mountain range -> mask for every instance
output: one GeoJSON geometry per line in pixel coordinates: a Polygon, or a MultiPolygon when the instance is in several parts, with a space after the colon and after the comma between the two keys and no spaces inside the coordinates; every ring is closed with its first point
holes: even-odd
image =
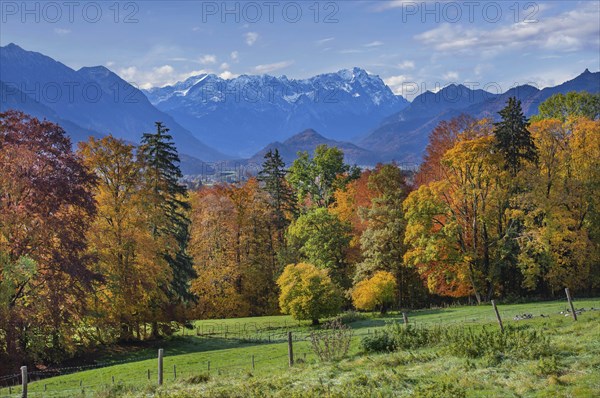
{"type": "Polygon", "coordinates": [[[154,122],[161,121],[167,125],[180,152],[199,160],[209,161],[225,159],[227,156],[203,143],[170,116],[154,107],[142,92],[103,66],[85,67],[76,71],[57,61],[40,53],[27,51],[13,43],[0,48],[0,111],[12,108],[22,110],[39,118],[44,118],[60,124],[71,136],[74,141],[86,140],[88,135],[102,136],[111,134],[130,142],[138,142],[144,132],[154,131],[154,122]]]}
{"type": "Polygon", "coordinates": [[[379,76],[371,75],[359,67],[351,70],[341,70],[335,73],[322,74],[305,80],[289,79],[285,76],[277,77],[266,75],[255,76],[243,75],[226,81],[213,74],[195,76],[174,85],[144,91],[150,100],[159,109],[171,115],[184,126],[195,133],[210,145],[219,148],[227,148],[230,153],[238,156],[247,157],[263,146],[265,142],[285,139],[298,132],[308,128],[327,132],[328,137],[337,140],[354,138],[378,124],[383,118],[403,109],[408,105],[408,101],[402,97],[394,94],[379,76]]]}
{"type": "Polygon", "coordinates": [[[58,123],[66,130],[75,142],[85,140],[90,134],[99,137],[110,134],[136,144],[143,133],[154,130],[154,121],[162,121],[169,127],[182,158],[182,168],[185,174],[199,174],[210,168],[205,162],[261,163],[265,152],[276,147],[289,164],[299,151],[311,151],[319,144],[337,146],[344,151],[348,162],[371,166],[380,161],[420,162],[430,133],[440,121],[465,113],[478,118],[489,117],[496,118],[510,96],[515,96],[522,101],[524,112],[529,116],[535,114],[540,103],[552,95],[572,91],[600,92],[600,72],[593,73],[586,69],[582,74],[558,86],[539,89],[529,85],[518,86],[499,94],[452,84],[436,92],[427,91],[410,102],[392,92],[379,76],[373,75],[360,68],[346,69],[301,80],[265,75],[257,76],[243,75],[228,81],[212,74],[199,75],[169,86],[147,90],[139,90],[102,65],[75,70],[45,55],[25,50],[14,44],[0,47],[0,112],[12,108],[58,123]]]}
{"type": "Polygon", "coordinates": [[[600,93],[600,72],[592,73],[586,69],[583,73],[573,79],[556,86],[545,88],[541,90],[530,85],[523,85],[515,87],[501,94],[495,94],[482,90],[472,90],[463,85],[449,85],[435,93],[428,91],[416,97],[408,107],[384,119],[379,126],[371,131],[368,135],[357,142],[357,144],[377,154],[377,161],[386,161],[397,160],[405,162],[419,162],[428,141],[429,134],[440,121],[450,119],[463,113],[478,118],[488,117],[495,120],[499,118],[498,112],[504,107],[509,97],[515,97],[521,100],[523,109],[526,116],[531,116],[537,113],[539,104],[554,94],[575,91],[586,91],[592,93],[600,93]]]}

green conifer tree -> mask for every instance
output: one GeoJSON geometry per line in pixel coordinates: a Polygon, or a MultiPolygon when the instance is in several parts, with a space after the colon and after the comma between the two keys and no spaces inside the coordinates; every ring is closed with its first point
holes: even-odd
{"type": "Polygon", "coordinates": [[[167,244],[164,251],[164,256],[172,270],[172,278],[170,286],[165,287],[168,296],[172,301],[184,303],[193,300],[194,296],[189,292],[189,282],[195,275],[192,259],[187,250],[189,239],[190,219],[188,214],[190,206],[187,200],[187,188],[179,182],[182,176],[179,166],[179,157],[168,128],[160,122],[156,122],[156,132],[143,134],[139,151],[139,156],[144,169],[144,180],[148,193],[147,205],[149,214],[149,222],[153,235],[164,239],[167,244]]]}
{"type": "Polygon", "coordinates": [[[510,173],[512,177],[515,177],[522,167],[523,161],[527,161],[536,162],[538,157],[536,148],[534,142],[528,129],[529,122],[523,113],[521,106],[521,101],[513,97],[509,97],[506,107],[499,112],[502,118],[500,122],[494,124],[495,128],[496,149],[504,156],[504,166],[510,173]]]}

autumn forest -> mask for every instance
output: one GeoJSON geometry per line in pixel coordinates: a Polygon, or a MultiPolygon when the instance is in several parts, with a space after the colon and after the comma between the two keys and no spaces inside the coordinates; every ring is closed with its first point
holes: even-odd
{"type": "Polygon", "coordinates": [[[539,114],[527,120],[517,99],[510,99],[496,121],[463,115],[435,126],[419,170],[406,170],[391,162],[367,170],[345,163],[343,151],[335,147],[319,146],[314,153],[301,152],[291,165],[286,165],[277,150],[266,153],[261,171],[239,183],[205,186],[192,190],[183,185],[178,154],[167,127],[158,121],[155,131],[144,133],[138,146],[110,136],[73,145],[61,126],[12,110],[0,115],[0,373],[15,369],[23,363],[58,364],[89,349],[120,342],[159,339],[196,319],[254,316],[284,313],[315,324],[346,309],[385,312],[392,309],[419,308],[456,302],[479,304],[495,298],[510,301],[551,298],[566,287],[582,296],[598,294],[600,287],[600,95],[573,92],[553,96],[539,106],[539,114]]]}

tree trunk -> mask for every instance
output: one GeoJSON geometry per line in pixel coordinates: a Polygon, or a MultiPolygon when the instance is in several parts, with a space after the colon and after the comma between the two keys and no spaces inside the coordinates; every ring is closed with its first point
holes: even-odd
{"type": "Polygon", "coordinates": [[[315,326],[316,326],[320,324],[318,319],[312,319],[312,325],[315,326]]]}
{"type": "Polygon", "coordinates": [[[158,328],[158,322],[154,321],[152,323],[151,338],[154,339],[158,339],[160,336],[158,328]]]}

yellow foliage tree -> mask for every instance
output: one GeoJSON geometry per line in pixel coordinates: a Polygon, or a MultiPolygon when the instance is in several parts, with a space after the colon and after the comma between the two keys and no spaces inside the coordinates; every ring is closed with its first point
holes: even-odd
{"type": "Polygon", "coordinates": [[[388,306],[394,302],[395,292],[397,286],[395,278],[390,272],[384,271],[378,271],[371,278],[358,282],[355,286],[352,292],[352,299],[354,305],[357,309],[371,311],[378,307],[383,315],[386,311],[388,306]]]}
{"type": "Polygon", "coordinates": [[[342,300],[342,294],[332,281],[328,274],[327,270],[320,269],[311,264],[303,263],[291,264],[286,267],[277,281],[281,291],[279,302],[282,312],[286,314],[291,314],[294,319],[301,320],[311,320],[314,325],[319,324],[319,318],[335,315],[339,312],[342,300]]]}
{"type": "Polygon", "coordinates": [[[95,271],[104,276],[104,280],[97,283],[94,297],[90,298],[90,305],[94,310],[98,323],[103,323],[99,329],[118,328],[120,339],[127,340],[133,337],[133,332],[137,331],[137,338],[141,338],[139,325],[153,320],[149,308],[152,302],[165,302],[166,298],[160,287],[170,282],[171,272],[150,232],[146,227],[148,215],[143,210],[144,192],[141,188],[140,165],[135,158],[133,146],[111,136],[98,140],[91,137],[88,142],[80,144],[79,152],[88,168],[95,173],[98,183],[94,192],[97,205],[97,215],[88,232],[89,253],[96,259],[95,271]]]}
{"type": "Polygon", "coordinates": [[[532,291],[541,287],[554,293],[568,287],[573,290],[581,290],[598,285],[597,269],[598,249],[598,209],[600,205],[597,194],[600,184],[600,122],[582,118],[571,118],[564,122],[557,119],[542,119],[531,124],[531,130],[540,155],[538,165],[531,165],[527,170],[527,183],[531,188],[531,193],[522,199],[531,209],[524,217],[526,229],[520,239],[520,267],[524,277],[523,285],[532,291]]]}
{"type": "Polygon", "coordinates": [[[199,299],[195,309],[195,316],[202,318],[215,318],[231,316],[249,316],[248,305],[243,300],[240,287],[241,283],[241,271],[236,262],[236,216],[235,207],[230,198],[223,192],[224,188],[217,187],[212,189],[205,189],[192,195],[192,216],[191,251],[195,260],[195,269],[198,277],[192,281],[191,290],[199,299]]]}
{"type": "Polygon", "coordinates": [[[199,298],[195,309],[197,318],[209,318],[235,316],[252,316],[278,313],[278,292],[276,284],[276,278],[282,270],[276,254],[279,247],[278,231],[273,224],[273,214],[268,202],[268,198],[255,179],[250,179],[247,183],[237,186],[220,186],[204,188],[192,194],[192,221],[190,250],[194,257],[194,267],[198,277],[192,281],[191,289],[199,298]]]}

